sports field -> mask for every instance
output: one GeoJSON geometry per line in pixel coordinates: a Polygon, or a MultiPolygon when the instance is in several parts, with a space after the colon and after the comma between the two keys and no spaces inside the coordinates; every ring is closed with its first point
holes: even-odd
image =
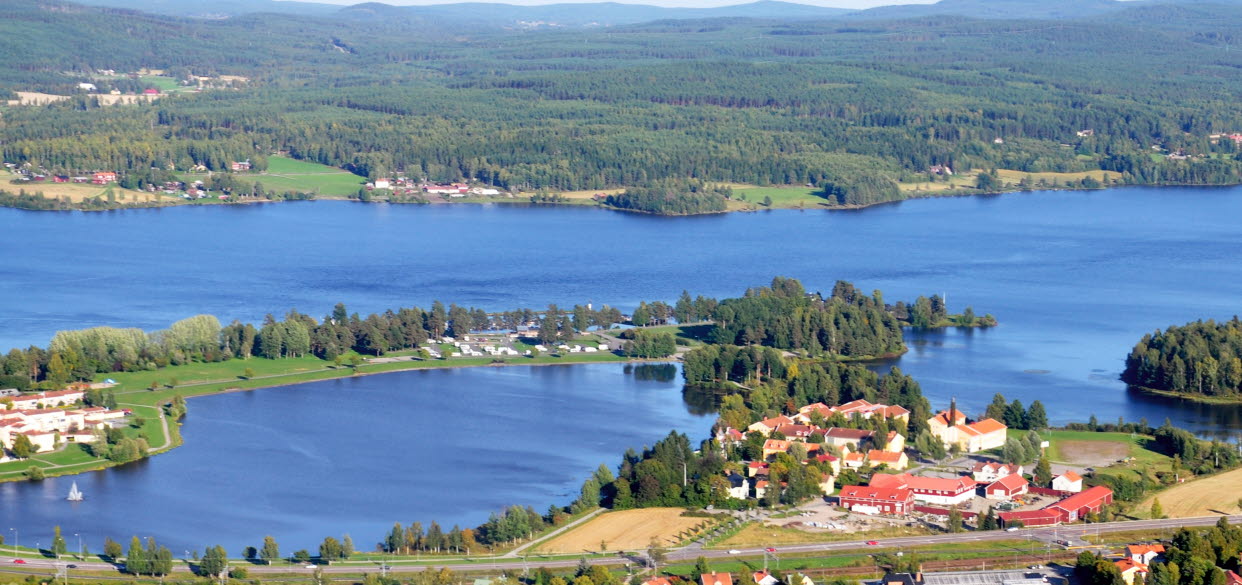
{"type": "Polygon", "coordinates": [[[600,551],[601,543],[610,551],[635,550],[645,549],[654,538],[664,546],[674,545],[682,539],[677,534],[712,521],[706,518],[683,517],[683,508],[649,508],[605,513],[576,528],[537,546],[537,551],[545,553],[578,553],[586,551],[600,551]]]}

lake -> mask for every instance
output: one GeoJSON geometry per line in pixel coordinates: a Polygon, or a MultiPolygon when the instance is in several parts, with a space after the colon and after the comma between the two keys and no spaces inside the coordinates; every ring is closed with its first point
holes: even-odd
{"type": "Polygon", "coordinates": [[[247,545],[261,546],[265,534],[274,534],[287,554],[304,547],[314,551],[325,536],[351,535],[360,550],[370,550],[397,521],[475,527],[491,513],[514,504],[529,505],[544,513],[552,503],[567,504],[577,497],[582,483],[602,462],[614,468],[627,448],[643,449],[676,429],[689,435],[695,445],[708,436],[714,417],[685,403],[674,366],[608,364],[589,367],[557,366],[426,370],[334,380],[191,399],[183,433],[185,445],[165,455],[107,471],[27,483],[0,483],[0,530],[17,525],[23,545],[50,544],[52,525],[61,525],[66,534],[82,533],[90,550],[100,552],[105,535],[127,545],[130,535],[153,535],[177,554],[221,543],[234,555],[247,545]],[[74,481],[87,496],[81,503],[64,500],[74,481]]]}
{"type": "MultiPolygon", "coordinates": [[[[100,325],[158,328],[197,312],[254,321],[291,309],[324,316],[338,300],[362,313],[441,300],[493,310],[593,302],[630,309],[641,300],[675,300],[682,290],[719,297],[736,295],[777,275],[798,277],[812,290],[828,291],[836,279],[850,280],[864,290],[881,289],[888,301],[945,293],[951,309],[995,314],[1002,324],[994,329],[909,332],[910,353],[891,363],[917,378],[936,408],[955,397],[966,412],[981,412],[994,394],[1044,403],[1054,424],[1083,419],[1171,421],[1195,432],[1233,438],[1242,430],[1242,409],[1159,399],[1129,393],[1117,379],[1127,352],[1144,332],[1200,318],[1228,319],[1242,298],[1242,229],[1242,188],[1127,188],[1093,192],[1041,192],[911,201],[856,211],[778,211],[678,218],[626,214],[590,208],[539,208],[497,205],[410,206],[332,202],[196,207],[93,213],[41,213],[0,209],[0,244],[11,251],[0,265],[0,346],[44,344],[57,329],[100,325]]],[[[332,430],[334,418],[313,426],[279,411],[298,392],[287,389],[193,400],[186,446],[135,468],[89,476],[91,481],[125,486],[83,490],[96,497],[155,483],[151,506],[171,516],[188,500],[203,499],[202,508],[262,522],[291,519],[273,530],[294,539],[335,534],[352,528],[329,517],[337,504],[371,498],[365,487],[320,490],[304,482],[301,457],[255,457],[273,454],[255,436],[277,445],[300,445],[308,434],[332,430]],[[248,470],[275,466],[264,498],[214,478],[232,465],[248,470]],[[256,413],[268,432],[215,435],[214,417],[224,412],[256,413]],[[271,499],[291,504],[278,513],[242,509],[254,498],[267,506],[271,499]],[[197,450],[212,435],[208,457],[197,450]]],[[[543,509],[599,463],[604,449],[574,456],[556,478],[518,473],[524,479],[452,511],[414,498],[398,499],[399,519],[476,522],[502,502],[520,501],[543,509]]],[[[490,369],[454,374],[482,397],[595,391],[590,383],[564,389],[564,380],[540,371],[505,373],[490,369]]],[[[610,417],[603,424],[638,446],[673,429],[705,428],[711,423],[688,413],[675,380],[644,387],[685,424],[668,421],[656,430],[642,416],[610,417]]],[[[352,413],[406,441],[398,450],[431,443],[427,429],[407,426],[412,415],[379,402],[352,413]]],[[[485,469],[474,451],[453,451],[454,462],[420,475],[452,492],[485,469]]],[[[388,450],[350,452],[378,483],[396,481],[388,450]]],[[[0,486],[4,514],[44,489],[60,499],[68,480],[45,487],[0,486]]],[[[390,401],[422,373],[371,378],[359,383],[390,401]]],[[[562,456],[533,436],[503,443],[535,457],[532,466],[562,456]]],[[[564,376],[612,376],[620,387],[629,387],[618,366],[581,366],[564,376]]],[[[252,529],[243,541],[217,536],[234,553],[237,544],[258,544],[252,529]]],[[[309,413],[339,414],[315,399],[301,406],[309,413]]],[[[65,503],[53,514],[20,522],[33,528],[50,524],[65,503]]],[[[189,512],[176,520],[196,526],[210,521],[189,512]]],[[[116,525],[127,537],[138,525],[118,519],[116,525]]],[[[353,534],[361,547],[379,535],[353,534]]],[[[434,411],[441,405],[420,402],[414,410],[434,411]]]]}

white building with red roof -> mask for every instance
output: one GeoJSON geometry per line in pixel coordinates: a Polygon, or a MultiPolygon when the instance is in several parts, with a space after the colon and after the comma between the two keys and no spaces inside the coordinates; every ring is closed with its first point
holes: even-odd
{"type": "Polygon", "coordinates": [[[1082,482],[1083,478],[1072,470],[1053,477],[1051,484],[1052,489],[1067,492],[1081,492],[1083,488],[1082,482]]]}
{"type": "Polygon", "coordinates": [[[927,504],[947,506],[959,505],[969,501],[975,496],[977,484],[972,478],[965,476],[945,478],[914,476],[907,474],[890,475],[877,473],[871,478],[870,485],[874,487],[895,488],[903,488],[911,490],[916,501],[927,504]]]}
{"type": "Polygon", "coordinates": [[[883,488],[867,486],[843,486],[838,497],[841,506],[851,511],[866,514],[888,514],[902,516],[907,515],[914,507],[914,495],[911,490],[904,488],[883,488]]]}
{"type": "Polygon", "coordinates": [[[1023,472],[1023,466],[1019,464],[1006,464],[995,461],[983,461],[975,464],[972,468],[972,476],[977,482],[984,483],[990,483],[1009,475],[1021,475],[1023,472]]]}

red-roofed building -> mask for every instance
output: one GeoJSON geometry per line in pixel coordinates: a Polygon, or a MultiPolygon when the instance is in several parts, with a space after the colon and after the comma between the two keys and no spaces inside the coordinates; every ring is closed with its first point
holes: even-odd
{"type": "Polygon", "coordinates": [[[117,173],[108,171],[110,172],[97,172],[92,175],[92,182],[95,184],[102,185],[110,183],[115,183],[117,180],[117,173]]]}
{"type": "Polygon", "coordinates": [[[868,430],[833,427],[824,431],[825,443],[831,445],[839,447],[849,446],[852,450],[858,450],[862,442],[871,440],[874,435],[874,431],[868,430]]]}
{"type": "Polygon", "coordinates": [[[1053,510],[1061,514],[1063,522],[1073,522],[1093,513],[1099,512],[1104,506],[1113,503],[1113,491],[1105,486],[1096,486],[1045,507],[1046,510],[1053,510]]]}
{"type": "Polygon", "coordinates": [[[769,463],[753,461],[747,464],[747,477],[754,477],[758,475],[768,475],[769,471],[769,463]]]}
{"type": "Polygon", "coordinates": [[[1067,492],[1082,492],[1082,477],[1073,471],[1066,471],[1065,473],[1053,477],[1051,485],[1052,489],[1067,492]]]}
{"type": "Polygon", "coordinates": [[[1132,585],[1135,581],[1135,577],[1139,576],[1144,580],[1149,572],[1148,565],[1134,562],[1132,559],[1127,558],[1113,562],[1120,572],[1123,580],[1128,585],[1132,585]]]}
{"type": "Polygon", "coordinates": [[[669,579],[665,577],[653,577],[643,581],[642,585],[672,585],[669,579]]]}
{"type": "Polygon", "coordinates": [[[752,578],[757,585],[776,585],[781,582],[765,570],[752,573],[752,578]]]}
{"type": "Polygon", "coordinates": [[[1008,512],[1000,512],[997,516],[1003,525],[1007,527],[1019,525],[1034,527],[1055,525],[1061,523],[1061,514],[1052,510],[1044,509],[1042,510],[1035,510],[1008,512]]]}
{"type": "Polygon", "coordinates": [[[988,485],[984,491],[985,497],[989,499],[1002,500],[1008,501],[1016,497],[1027,493],[1029,489],[1029,483],[1025,478],[1020,475],[1012,474],[1014,475],[1008,475],[988,485]]]}
{"type": "Polygon", "coordinates": [[[785,440],[767,439],[762,448],[762,455],[765,459],[774,456],[779,453],[787,453],[791,445],[790,441],[785,440]]]}
{"type": "Polygon", "coordinates": [[[1242,576],[1240,576],[1235,572],[1230,570],[1225,572],[1226,576],[1226,585],[1242,585],[1242,576]]]}
{"type": "Polygon", "coordinates": [[[902,470],[908,467],[908,458],[904,452],[895,453],[890,451],[878,450],[872,449],[867,454],[867,461],[873,466],[886,465],[889,469],[902,470]]]}
{"type": "Polygon", "coordinates": [[[852,511],[867,514],[889,514],[903,516],[913,509],[914,503],[914,495],[911,490],[902,488],[880,488],[868,486],[843,486],[838,497],[841,506],[852,511]]]}
{"type": "Polygon", "coordinates": [[[761,433],[766,436],[776,429],[781,425],[788,424],[793,424],[794,421],[788,417],[783,415],[756,422],[747,427],[747,431],[756,431],[761,433]]]}
{"type": "Polygon", "coordinates": [[[975,494],[977,483],[969,477],[942,478],[914,476],[906,474],[891,475],[885,474],[874,474],[870,482],[871,487],[896,488],[903,488],[910,489],[913,493],[916,501],[929,504],[949,506],[958,505],[970,500],[975,494]]]}
{"type": "Polygon", "coordinates": [[[774,431],[784,435],[787,439],[791,439],[805,440],[818,429],[810,425],[788,424],[781,424],[774,431]]]}
{"type": "Polygon", "coordinates": [[[1151,563],[1155,558],[1165,552],[1165,547],[1160,544],[1138,544],[1136,545],[1128,545],[1126,548],[1126,555],[1136,563],[1147,565],[1151,563]]]}
{"type": "Polygon", "coordinates": [[[705,573],[700,575],[700,585],[734,585],[730,573],[723,573],[713,572],[711,573],[705,573]]]}

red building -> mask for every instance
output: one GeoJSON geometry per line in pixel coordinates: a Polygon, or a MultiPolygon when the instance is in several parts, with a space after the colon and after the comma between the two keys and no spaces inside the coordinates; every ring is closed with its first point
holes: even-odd
{"type": "Polygon", "coordinates": [[[1010,500],[1016,497],[1028,493],[1029,483],[1024,477],[1018,475],[1007,475],[985,487],[985,497],[989,499],[1010,500]]]}
{"type": "Polygon", "coordinates": [[[1102,486],[1096,486],[1073,495],[1058,502],[1045,507],[1045,510],[1052,510],[1061,514],[1063,522],[1073,522],[1082,518],[1091,513],[1098,513],[1103,507],[1113,502],[1113,492],[1109,488],[1102,486]]]}
{"type": "Polygon", "coordinates": [[[1000,512],[997,516],[1005,527],[1016,526],[1018,522],[1023,526],[1051,526],[1061,523],[1061,515],[1055,511],[1045,509],[1038,510],[1007,512],[1000,512]]]}
{"type": "Polygon", "coordinates": [[[885,488],[866,486],[843,486],[838,497],[841,506],[852,511],[870,514],[882,514],[905,515],[913,509],[914,503],[914,494],[910,489],[902,488],[885,488]]]}

